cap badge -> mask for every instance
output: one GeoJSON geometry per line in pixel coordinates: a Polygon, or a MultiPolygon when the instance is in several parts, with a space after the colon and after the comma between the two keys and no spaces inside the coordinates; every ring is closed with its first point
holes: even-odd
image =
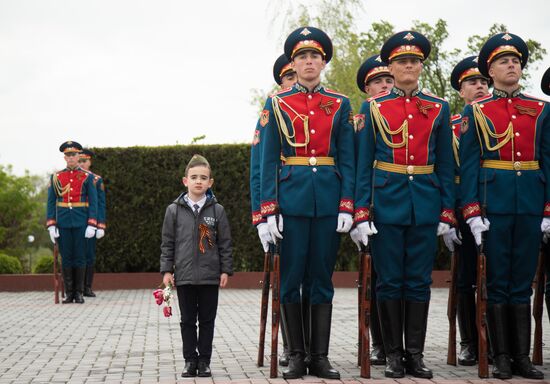
{"type": "Polygon", "coordinates": [[[405,39],[409,41],[413,40],[414,38],[414,37],[410,32],[408,33],[404,36],[404,40],[405,39]]]}
{"type": "Polygon", "coordinates": [[[377,56],[377,59],[376,57],[375,61],[382,62],[381,58],[379,57],[381,56],[377,56]]]}
{"type": "Polygon", "coordinates": [[[506,34],[502,36],[502,40],[503,39],[507,41],[514,39],[507,33],[506,34]]]}
{"type": "Polygon", "coordinates": [[[478,57],[476,57],[478,56],[474,57],[472,61],[476,63],[478,63],[478,57]]]}
{"type": "Polygon", "coordinates": [[[307,36],[312,33],[306,28],[305,28],[299,33],[304,36],[307,36]]]}

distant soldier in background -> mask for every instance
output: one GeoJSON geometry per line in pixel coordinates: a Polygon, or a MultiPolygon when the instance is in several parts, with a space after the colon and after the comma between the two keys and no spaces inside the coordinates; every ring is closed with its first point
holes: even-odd
{"type": "Polygon", "coordinates": [[[97,189],[98,201],[98,210],[97,227],[96,236],[86,240],[86,270],[85,279],[84,296],[89,297],[94,297],[97,295],[92,291],[92,287],[94,272],[94,267],[96,259],[96,239],[100,239],[104,236],[106,227],[106,203],[104,183],[102,177],[91,172],[92,160],[95,156],[94,152],[86,148],[81,151],[79,162],[80,167],[91,174],[93,177],[93,183],[97,189]]]}
{"type": "Polygon", "coordinates": [[[84,303],[83,295],[86,266],[86,240],[96,235],[98,205],[97,200],[97,190],[94,184],[92,175],[78,167],[79,154],[83,147],[79,143],[72,141],[67,141],[60,146],[59,151],[63,152],[67,167],[62,170],[51,175],[48,189],[47,212],[47,219],[46,224],[53,244],[57,239],[62,259],[62,271],[66,294],[63,303],[84,303]]]}

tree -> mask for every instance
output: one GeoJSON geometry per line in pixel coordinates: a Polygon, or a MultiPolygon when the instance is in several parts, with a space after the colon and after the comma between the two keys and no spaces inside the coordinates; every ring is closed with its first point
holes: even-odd
{"type": "MultiPolygon", "coordinates": [[[[39,191],[37,184],[39,179],[35,176],[31,176],[27,173],[21,177],[13,176],[11,166],[4,167],[0,164],[0,249],[13,256],[21,256],[27,246],[27,236],[38,230],[40,220],[38,214],[41,204],[37,197],[39,191]]],[[[41,217],[43,220],[43,211],[41,217]]]]}

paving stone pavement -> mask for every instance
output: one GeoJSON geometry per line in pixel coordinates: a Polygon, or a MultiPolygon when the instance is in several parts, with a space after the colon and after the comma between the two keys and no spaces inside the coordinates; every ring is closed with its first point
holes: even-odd
{"type": "MultiPolygon", "coordinates": [[[[98,291],[98,298],[86,298],[86,304],[53,305],[53,292],[0,293],[0,383],[174,383],[190,383],[194,381],[200,384],[221,383],[283,383],[284,379],[269,379],[269,329],[266,338],[266,362],[263,368],[256,367],[259,321],[260,290],[236,290],[226,289],[221,291],[211,366],[214,378],[183,379],[179,376],[184,365],[179,324],[179,309],[174,306],[174,317],[163,318],[161,307],[155,305],[151,290],[98,291]]],[[[446,383],[493,383],[501,380],[480,380],[477,376],[477,367],[453,367],[446,364],[448,324],[446,317],[447,289],[433,289],[426,345],[425,362],[435,372],[433,381],[410,378],[395,380],[384,379],[382,367],[372,367],[373,382],[380,383],[412,383],[423,382],[446,383]]],[[[333,365],[341,372],[342,382],[369,382],[360,378],[356,354],[357,323],[356,294],[355,289],[336,289],[334,304],[330,356],[333,365]]],[[[544,374],[550,379],[550,352],[546,346],[550,345],[550,331],[544,335],[545,351],[544,374]]],[[[311,383],[338,382],[307,376],[302,380],[293,381],[311,383]]],[[[515,378],[506,383],[527,383],[524,379],[515,378]]],[[[549,325],[545,312],[544,327],[549,325]]]]}

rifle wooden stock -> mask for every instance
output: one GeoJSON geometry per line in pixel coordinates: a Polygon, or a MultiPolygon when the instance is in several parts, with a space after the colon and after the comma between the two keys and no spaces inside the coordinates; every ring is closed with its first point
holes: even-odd
{"type": "Polygon", "coordinates": [[[458,252],[454,251],[451,255],[451,259],[450,282],[448,299],[447,314],[449,325],[447,360],[447,364],[457,366],[456,345],[456,330],[457,308],[457,290],[458,268],[458,252]]]}
{"type": "Polygon", "coordinates": [[[363,378],[371,378],[370,367],[370,341],[369,326],[371,307],[371,257],[369,248],[363,249],[360,255],[362,262],[362,277],[360,285],[362,286],[361,292],[360,311],[360,326],[361,344],[360,355],[361,359],[360,364],[360,376],[363,378]]]}
{"type": "Polygon", "coordinates": [[[361,363],[362,359],[361,357],[362,349],[362,332],[361,334],[362,314],[361,304],[362,298],[362,292],[363,268],[364,260],[362,251],[360,251],[358,258],[358,278],[356,282],[357,284],[358,302],[357,300],[358,312],[358,344],[357,365],[361,367],[361,363]]]}
{"type": "Polygon", "coordinates": [[[59,295],[60,285],[59,267],[58,263],[59,253],[57,241],[54,245],[53,256],[53,267],[54,289],[54,302],[55,304],[59,304],[59,295]]]}
{"type": "Polygon", "coordinates": [[[545,258],[544,249],[540,250],[538,263],[535,278],[535,289],[532,314],[533,314],[535,325],[534,334],[533,351],[532,362],[536,365],[543,365],[542,340],[542,324],[545,283],[545,258]]]}
{"type": "Polygon", "coordinates": [[[280,256],[279,257],[278,243],[276,249],[273,255],[273,272],[272,295],[272,323],[271,346],[270,376],[270,378],[276,378],[278,374],[278,335],[280,316],[280,266],[279,262],[280,256]]]}
{"type": "Polygon", "coordinates": [[[476,323],[478,331],[478,376],[481,378],[489,378],[488,367],[487,324],[486,320],[487,302],[486,273],[486,257],[483,248],[483,244],[478,248],[477,267],[477,285],[476,308],[476,323]]]}
{"type": "Polygon", "coordinates": [[[260,315],[260,327],[259,346],[257,358],[257,367],[264,367],[264,356],[265,342],[266,326],[268,309],[269,301],[270,277],[270,269],[271,253],[266,251],[264,258],[263,279],[260,283],[262,284],[261,312],[260,315]]]}

